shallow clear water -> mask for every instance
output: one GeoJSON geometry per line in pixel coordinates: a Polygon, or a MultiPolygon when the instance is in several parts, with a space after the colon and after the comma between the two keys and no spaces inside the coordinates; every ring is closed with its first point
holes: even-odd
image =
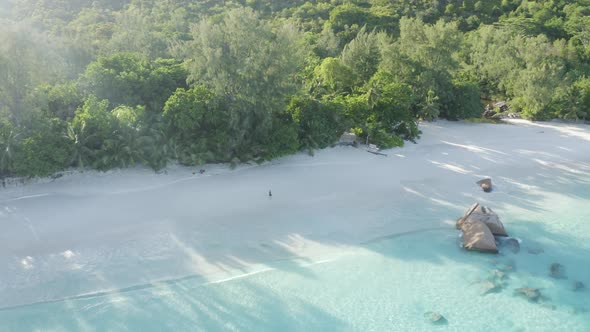
{"type": "MultiPolygon", "coordinates": [[[[555,175],[551,177],[531,179],[540,188],[517,191],[518,185],[508,186],[489,196],[511,235],[523,240],[519,254],[504,252],[499,255],[468,253],[458,248],[458,232],[451,226],[385,237],[310,261],[299,260],[277,261],[247,272],[235,271],[235,277],[210,284],[197,277],[143,285],[108,293],[0,310],[0,331],[164,331],[313,331],[432,331],[590,331],[590,290],[573,291],[573,282],[580,281],[590,288],[590,186],[585,178],[561,177],[555,175]],[[482,296],[483,284],[496,269],[506,272],[502,289],[482,296]],[[538,302],[531,302],[513,293],[519,287],[540,288],[543,296],[538,302]],[[448,324],[435,326],[425,320],[424,312],[437,311],[446,317],[448,324]],[[549,265],[560,262],[565,268],[565,278],[556,279],[549,276],[549,265]]],[[[454,208],[421,209],[417,206],[406,206],[415,210],[415,219],[450,217],[457,214],[454,208]]],[[[385,209],[379,216],[388,222],[400,222],[399,215],[408,216],[407,210],[395,216],[385,209]]]]}

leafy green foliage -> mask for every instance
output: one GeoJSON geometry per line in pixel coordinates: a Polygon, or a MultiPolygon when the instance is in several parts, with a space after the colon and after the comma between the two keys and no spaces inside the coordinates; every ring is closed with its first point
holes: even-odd
{"type": "Polygon", "coordinates": [[[375,32],[367,32],[364,26],[358,33],[356,37],[345,46],[341,54],[342,63],[350,68],[357,79],[362,83],[367,82],[377,70],[380,62],[381,62],[381,54],[379,46],[380,40],[386,38],[385,34],[378,34],[375,32]]]}
{"type": "Polygon", "coordinates": [[[454,120],[477,117],[481,115],[483,111],[483,105],[481,101],[481,91],[479,87],[476,83],[456,80],[453,83],[453,99],[444,116],[449,119],[454,120]]]}
{"type": "Polygon", "coordinates": [[[195,86],[189,90],[179,89],[169,98],[164,108],[164,118],[168,125],[168,134],[174,143],[174,157],[184,164],[192,165],[218,161],[230,161],[233,157],[230,142],[229,124],[225,120],[227,112],[220,98],[215,95],[212,90],[202,86],[195,86]]]}
{"type": "Polygon", "coordinates": [[[230,142],[230,154],[241,159],[249,155],[257,156],[265,149],[260,149],[260,142],[272,131],[273,113],[284,110],[286,97],[296,89],[295,73],[302,67],[304,46],[302,35],[293,25],[283,24],[276,28],[260,18],[254,11],[242,8],[228,11],[218,24],[207,19],[192,27],[193,40],[178,45],[178,52],[186,57],[189,63],[190,81],[211,87],[216,94],[226,99],[224,106],[228,114],[227,124],[232,132],[230,142]]]}
{"type": "Polygon", "coordinates": [[[96,61],[89,64],[81,80],[82,89],[99,97],[106,100],[115,107],[120,105],[145,106],[148,111],[157,111],[161,110],[167,98],[179,87],[185,86],[186,72],[183,66],[174,60],[159,59],[153,62],[148,62],[133,54],[127,53],[120,53],[107,57],[101,57],[96,61]]]}
{"type": "Polygon", "coordinates": [[[71,154],[72,147],[68,144],[66,139],[60,133],[64,131],[65,123],[57,119],[51,120],[44,118],[39,118],[34,125],[29,131],[28,135],[21,141],[14,155],[13,168],[14,175],[29,177],[40,176],[47,176],[66,168],[71,154]]]}
{"type": "Polygon", "coordinates": [[[0,178],[11,174],[14,172],[14,158],[15,150],[19,143],[18,139],[20,134],[9,121],[5,120],[0,123],[0,178]]]}
{"type": "Polygon", "coordinates": [[[384,147],[396,147],[420,137],[417,120],[479,118],[482,111],[482,101],[504,100],[521,116],[531,119],[588,119],[590,110],[590,2],[580,1],[466,0],[462,1],[398,0],[307,1],[303,0],[192,1],[136,0],[122,1],[100,0],[54,1],[18,0],[0,8],[0,101],[0,176],[19,175],[25,176],[44,175],[71,166],[102,169],[143,164],[159,170],[171,159],[190,165],[212,162],[262,161],[302,149],[324,148],[334,142],[344,130],[353,130],[369,142],[384,147]]]}
{"type": "Polygon", "coordinates": [[[299,129],[299,140],[303,148],[310,149],[325,148],[336,141],[346,128],[344,125],[344,120],[338,109],[338,105],[332,102],[324,102],[313,99],[308,96],[294,96],[291,100],[288,107],[288,111],[292,116],[299,129]]]}
{"type": "Polygon", "coordinates": [[[320,65],[315,68],[314,73],[314,83],[313,87],[316,94],[320,95],[327,94],[351,93],[356,80],[356,78],[351,68],[345,65],[340,59],[328,57],[324,59],[320,65]]]}

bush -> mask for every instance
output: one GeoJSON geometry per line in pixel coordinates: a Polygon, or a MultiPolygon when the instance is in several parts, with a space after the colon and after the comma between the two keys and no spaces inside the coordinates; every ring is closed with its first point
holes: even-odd
{"type": "Polygon", "coordinates": [[[340,113],[336,104],[328,101],[320,101],[307,96],[294,96],[291,100],[288,106],[288,111],[292,116],[298,127],[299,142],[303,148],[310,149],[324,148],[337,141],[339,137],[346,129],[343,117],[340,113]]]}
{"type": "Polygon", "coordinates": [[[296,153],[300,148],[300,144],[298,134],[298,126],[289,113],[285,113],[281,114],[275,114],[271,131],[267,141],[263,145],[267,147],[262,159],[264,160],[268,160],[285,155],[296,153]]]}
{"type": "Polygon", "coordinates": [[[172,156],[182,164],[193,165],[211,162],[221,162],[231,160],[236,152],[230,148],[231,138],[229,127],[229,117],[223,101],[210,90],[202,86],[196,86],[188,90],[179,89],[169,98],[165,105],[163,117],[167,127],[167,132],[173,144],[172,156]]]}
{"type": "Polygon", "coordinates": [[[478,84],[471,82],[455,81],[453,84],[453,98],[448,108],[444,114],[442,114],[446,119],[455,120],[481,116],[484,109],[481,100],[481,91],[478,84]]]}
{"type": "Polygon", "coordinates": [[[64,136],[65,127],[66,123],[58,119],[40,119],[30,131],[30,136],[26,137],[19,145],[14,156],[14,171],[15,175],[29,177],[42,176],[48,176],[64,169],[69,166],[69,162],[72,151],[72,147],[64,136]]]}

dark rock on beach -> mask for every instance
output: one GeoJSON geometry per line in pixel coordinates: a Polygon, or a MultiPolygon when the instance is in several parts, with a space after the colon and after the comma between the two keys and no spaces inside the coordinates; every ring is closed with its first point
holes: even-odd
{"type": "Polygon", "coordinates": [[[491,192],[493,188],[491,179],[490,178],[486,178],[476,182],[481,187],[483,191],[487,193],[491,192]]]}

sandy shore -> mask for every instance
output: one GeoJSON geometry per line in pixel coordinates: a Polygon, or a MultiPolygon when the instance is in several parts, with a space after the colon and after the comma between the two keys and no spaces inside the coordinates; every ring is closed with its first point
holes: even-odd
{"type": "Polygon", "coordinates": [[[328,148],[311,156],[300,154],[280,159],[261,166],[243,166],[233,171],[224,166],[207,165],[205,174],[199,174],[198,168],[170,167],[164,175],[145,169],[132,169],[100,173],[90,172],[68,175],[56,180],[0,189],[0,309],[9,307],[149,284],[157,281],[188,277],[200,278],[205,282],[214,282],[270,268],[275,261],[296,258],[309,264],[345,253],[347,249],[376,238],[394,234],[449,226],[475,199],[500,210],[518,205],[518,197],[537,185],[539,180],[566,181],[568,176],[586,175],[590,168],[590,126],[519,121],[500,125],[441,122],[421,124],[423,134],[418,143],[387,151],[387,158],[350,147],[328,148]],[[497,187],[493,194],[482,193],[474,181],[490,176],[497,187]]]}

